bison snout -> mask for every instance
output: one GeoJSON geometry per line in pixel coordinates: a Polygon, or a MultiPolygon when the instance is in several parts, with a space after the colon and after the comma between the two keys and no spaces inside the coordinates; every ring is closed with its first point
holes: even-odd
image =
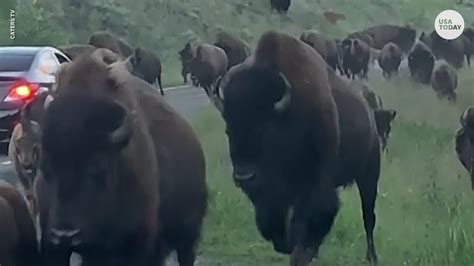
{"type": "Polygon", "coordinates": [[[82,242],[80,238],[82,232],[78,229],[74,229],[64,230],[60,229],[52,228],[50,233],[49,236],[49,242],[50,242],[54,245],[64,245],[70,247],[75,247],[80,246],[82,242]]]}

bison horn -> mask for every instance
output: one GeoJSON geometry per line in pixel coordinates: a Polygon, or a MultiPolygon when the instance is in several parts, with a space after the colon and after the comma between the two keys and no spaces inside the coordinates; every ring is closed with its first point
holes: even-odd
{"type": "Polygon", "coordinates": [[[127,145],[132,133],[132,122],[131,115],[126,115],[121,124],[119,127],[109,134],[109,139],[108,137],[109,142],[112,146],[121,148],[127,145]]]}
{"type": "Polygon", "coordinates": [[[467,127],[467,123],[468,115],[470,108],[470,107],[466,109],[462,114],[460,118],[460,122],[462,126],[463,127],[467,127]]]}
{"type": "Polygon", "coordinates": [[[292,91],[291,85],[287,78],[281,73],[279,73],[279,75],[284,83],[285,85],[285,91],[281,99],[274,104],[274,110],[279,113],[281,113],[285,111],[288,108],[291,101],[291,89],[292,91]]]}
{"type": "Polygon", "coordinates": [[[54,99],[55,98],[51,95],[47,95],[44,102],[44,109],[46,110],[54,99]]]}

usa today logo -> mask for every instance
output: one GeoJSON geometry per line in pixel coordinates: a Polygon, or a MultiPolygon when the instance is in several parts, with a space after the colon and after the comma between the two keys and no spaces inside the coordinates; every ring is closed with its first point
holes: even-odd
{"type": "Polygon", "coordinates": [[[461,14],[454,10],[445,10],[438,14],[435,20],[434,26],[437,33],[441,38],[448,40],[452,40],[458,38],[463,32],[465,25],[464,20],[461,14]]]}

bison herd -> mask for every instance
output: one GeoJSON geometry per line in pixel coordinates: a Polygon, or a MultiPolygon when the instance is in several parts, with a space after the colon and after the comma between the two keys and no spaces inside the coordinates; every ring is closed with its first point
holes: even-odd
{"type": "MultiPolygon", "coordinates": [[[[60,48],[73,60],[60,67],[53,90],[41,94],[22,109],[21,118],[13,133],[9,151],[19,178],[19,190],[6,183],[0,183],[0,266],[25,265],[66,266],[73,252],[81,255],[83,265],[142,266],[162,265],[169,254],[175,250],[180,266],[193,266],[207,206],[206,161],[199,140],[189,125],[151,85],[156,83],[163,95],[160,60],[153,52],[140,47],[132,48],[124,41],[107,32],[97,32],[90,37],[88,44],[78,44],[60,48]]],[[[263,34],[253,50],[243,41],[227,33],[219,33],[214,43],[186,43],[178,55],[182,63],[182,76],[186,84],[189,74],[193,84],[203,88],[224,120],[233,172],[233,181],[254,205],[256,226],[264,239],[272,243],[275,251],[289,255],[291,266],[308,266],[318,255],[319,249],[333,224],[339,208],[338,188],[356,184],[359,190],[366,238],[366,259],[374,265],[377,261],[374,229],[376,222],[375,210],[382,152],[387,150],[392,121],[398,116],[396,110],[384,108],[381,97],[364,82],[377,61],[386,80],[397,74],[403,60],[407,60],[410,74],[415,82],[430,84],[439,98],[456,101],[457,70],[470,61],[474,38],[473,30],[469,29],[458,39],[451,41],[442,40],[434,33],[417,35],[416,30],[406,26],[380,25],[349,34],[346,38],[333,40],[314,30],[304,32],[299,38],[272,31],[263,34]]],[[[471,175],[474,189],[473,159],[474,109],[469,107],[461,116],[461,129],[457,132],[455,148],[461,162],[471,175]]],[[[271,1],[275,5],[286,1],[271,1]]]]}

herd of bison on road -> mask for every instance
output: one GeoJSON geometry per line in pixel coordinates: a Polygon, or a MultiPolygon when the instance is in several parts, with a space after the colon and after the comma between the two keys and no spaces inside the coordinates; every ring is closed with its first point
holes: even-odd
{"type": "MultiPolygon", "coordinates": [[[[72,251],[81,254],[83,266],[162,265],[169,253],[176,250],[179,266],[193,266],[207,205],[206,162],[199,140],[189,125],[162,97],[156,87],[164,94],[161,84],[161,62],[153,52],[139,47],[132,48],[124,41],[107,32],[97,32],[90,37],[88,45],[77,44],[59,48],[73,61],[63,65],[57,74],[56,83],[52,90],[38,96],[22,109],[21,118],[12,135],[9,152],[19,177],[19,189],[4,182],[0,186],[0,262],[1,266],[24,265],[68,266],[72,251]]],[[[339,207],[337,188],[357,184],[360,194],[365,229],[368,261],[376,265],[377,257],[373,234],[376,218],[374,211],[377,195],[381,156],[387,145],[392,122],[398,112],[383,107],[382,100],[365,82],[369,70],[378,63],[386,80],[397,74],[400,64],[406,57],[411,76],[415,81],[431,85],[440,100],[456,102],[457,72],[474,52],[474,29],[467,28],[462,36],[452,41],[442,40],[435,32],[417,34],[416,30],[407,26],[379,25],[348,35],[344,40],[331,40],[316,31],[305,31],[299,39],[286,34],[270,31],[263,34],[254,48],[230,34],[220,32],[214,44],[188,42],[179,53],[184,82],[190,73],[192,83],[203,88],[225,122],[234,181],[255,207],[256,225],[263,238],[272,243],[275,251],[290,255],[290,266],[307,266],[318,254],[319,247],[332,226],[339,207]]],[[[457,132],[455,148],[462,164],[471,174],[473,153],[471,144],[474,139],[474,108],[469,108],[460,115],[461,129],[457,132]]]]}

